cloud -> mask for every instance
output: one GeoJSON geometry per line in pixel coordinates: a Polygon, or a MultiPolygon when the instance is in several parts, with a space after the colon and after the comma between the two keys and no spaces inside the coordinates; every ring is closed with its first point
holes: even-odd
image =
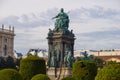
{"type": "Polygon", "coordinates": [[[47,49],[47,39],[46,39],[48,31],[48,27],[35,27],[37,28],[33,28],[25,29],[23,28],[19,29],[21,30],[17,29],[15,39],[15,49],[20,52],[22,51],[25,55],[29,49],[32,48],[38,48],[47,49]]]}
{"type": "MultiPolygon", "coordinates": [[[[68,16],[69,14],[70,18],[71,24],[78,23],[86,23],[91,21],[92,20],[102,20],[100,21],[105,20],[103,21],[107,20],[112,22],[116,22],[116,23],[120,22],[120,11],[118,11],[108,8],[109,9],[104,9],[104,8],[99,6],[95,6],[92,8],[86,8],[82,7],[78,9],[76,9],[69,11],[68,16]]],[[[54,21],[50,19],[53,17],[57,14],[59,13],[59,12],[58,8],[51,8],[53,9],[49,9],[44,12],[36,13],[24,14],[20,16],[16,16],[12,15],[5,18],[1,20],[0,21],[1,24],[11,25],[15,25],[17,27],[32,27],[47,26],[52,25],[54,21]]]]}
{"type": "MultiPolygon", "coordinates": [[[[83,7],[76,9],[71,10],[68,14],[70,18],[70,25],[69,30],[72,29],[75,34],[76,38],[75,43],[75,49],[92,49],[111,48],[120,48],[118,44],[119,44],[120,38],[119,34],[120,34],[120,12],[110,8],[105,9],[104,7],[96,6],[92,7],[94,8],[87,8],[83,7]]],[[[51,8],[53,9],[49,9],[43,12],[32,13],[28,14],[24,14],[21,16],[16,16],[12,15],[0,20],[0,24],[11,25],[15,26],[15,35],[16,33],[15,40],[15,49],[19,51],[20,52],[26,53],[30,48],[48,48],[47,39],[46,39],[48,31],[49,28],[53,29],[54,27],[54,21],[56,20],[51,20],[51,18],[58,14],[59,10],[58,8],[51,8]]]]}
{"type": "Polygon", "coordinates": [[[119,36],[120,32],[120,29],[114,29],[114,30],[100,31],[95,32],[85,33],[78,34],[76,35],[77,37],[76,42],[77,46],[76,44],[77,47],[79,43],[79,48],[84,49],[100,49],[98,50],[103,49],[111,49],[115,48],[113,49],[118,48],[116,49],[120,48],[119,45],[120,45],[119,40],[120,42],[120,34],[119,36]]]}
{"type": "Polygon", "coordinates": [[[45,11],[47,12],[38,13],[24,14],[21,16],[20,17],[11,15],[12,16],[5,17],[4,19],[0,20],[0,24],[13,25],[17,27],[18,28],[24,27],[24,28],[28,27],[26,28],[33,27],[38,27],[43,26],[41,27],[46,26],[50,26],[51,25],[53,21],[51,20],[53,16],[54,18],[54,15],[58,14],[56,13],[57,9],[58,8],[54,8],[52,9],[45,11]]]}
{"type": "Polygon", "coordinates": [[[120,20],[120,11],[115,11],[117,10],[111,9],[110,8],[104,9],[103,7],[97,6],[92,7],[94,8],[86,8],[82,7],[79,9],[71,10],[69,14],[72,20],[71,19],[72,22],[83,23],[84,22],[85,23],[91,20],[92,19],[101,19],[115,21],[119,22],[120,20]]]}

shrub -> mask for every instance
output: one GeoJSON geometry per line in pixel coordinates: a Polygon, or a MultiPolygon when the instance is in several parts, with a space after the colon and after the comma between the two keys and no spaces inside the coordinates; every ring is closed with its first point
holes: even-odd
{"type": "Polygon", "coordinates": [[[95,80],[120,80],[120,64],[111,64],[107,66],[100,70],[95,78],[95,80]]]}
{"type": "Polygon", "coordinates": [[[74,63],[73,65],[72,74],[73,78],[75,78],[77,80],[94,80],[95,77],[97,73],[97,65],[96,67],[95,62],[91,61],[83,60],[85,61],[79,61],[74,63]]]}
{"type": "Polygon", "coordinates": [[[103,68],[104,64],[103,66],[104,60],[101,59],[96,57],[94,60],[95,61],[98,68],[103,68]]]}
{"type": "Polygon", "coordinates": [[[34,76],[33,76],[31,80],[50,80],[50,78],[44,74],[38,74],[34,76]]]}
{"type": "Polygon", "coordinates": [[[16,70],[12,69],[2,69],[4,70],[0,70],[0,80],[23,80],[22,77],[16,70]]]}
{"type": "Polygon", "coordinates": [[[23,76],[23,80],[30,80],[34,75],[39,74],[46,74],[46,69],[45,60],[42,58],[40,58],[36,56],[29,56],[26,58],[21,60],[20,63],[20,71],[19,71],[22,76],[23,76]]]}
{"type": "Polygon", "coordinates": [[[72,77],[68,77],[70,76],[62,78],[62,80],[76,80],[72,77]]]}
{"type": "Polygon", "coordinates": [[[11,68],[15,69],[16,67],[16,65],[14,61],[13,57],[9,56],[6,58],[6,66],[7,68],[11,68]]]}

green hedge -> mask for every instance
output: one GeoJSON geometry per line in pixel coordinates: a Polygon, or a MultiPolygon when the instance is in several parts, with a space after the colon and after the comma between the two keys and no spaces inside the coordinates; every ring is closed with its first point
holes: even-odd
{"type": "Polygon", "coordinates": [[[43,74],[38,74],[34,76],[34,78],[33,76],[31,80],[49,80],[51,79],[47,76],[43,74]]]}
{"type": "Polygon", "coordinates": [[[70,76],[66,77],[65,77],[60,80],[76,80],[72,77],[68,77],[70,76]]]}
{"type": "Polygon", "coordinates": [[[79,61],[74,63],[73,66],[72,73],[72,77],[76,79],[77,80],[94,80],[95,77],[97,73],[97,67],[95,63],[96,62],[90,61],[85,60],[83,61],[79,61]]]}
{"type": "Polygon", "coordinates": [[[20,71],[19,71],[23,78],[23,80],[30,80],[34,75],[39,74],[46,74],[46,69],[45,60],[42,58],[40,58],[36,56],[29,56],[26,58],[21,60],[20,63],[20,71]]]}
{"type": "Polygon", "coordinates": [[[23,80],[21,75],[19,74],[20,73],[13,69],[2,69],[4,70],[0,70],[0,80],[23,80]]]}
{"type": "Polygon", "coordinates": [[[120,80],[120,64],[111,64],[107,66],[100,70],[95,78],[95,80],[120,80]]]}

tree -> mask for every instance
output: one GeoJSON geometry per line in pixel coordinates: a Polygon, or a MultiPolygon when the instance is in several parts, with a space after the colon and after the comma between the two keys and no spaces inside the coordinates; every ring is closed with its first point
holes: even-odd
{"type": "Polygon", "coordinates": [[[111,64],[107,66],[100,70],[95,78],[95,80],[120,80],[120,64],[111,64]]]}
{"type": "Polygon", "coordinates": [[[20,68],[19,73],[22,75],[23,79],[24,80],[30,80],[34,75],[39,74],[46,74],[46,69],[45,60],[42,58],[40,58],[36,56],[29,56],[26,58],[21,60],[20,63],[20,68]]]}
{"type": "Polygon", "coordinates": [[[15,63],[17,71],[18,70],[19,72],[20,64],[20,60],[22,59],[16,59],[15,63]]]}
{"type": "Polygon", "coordinates": [[[4,70],[0,70],[0,80],[23,80],[22,77],[16,70],[12,69],[2,69],[4,70]]]}
{"type": "Polygon", "coordinates": [[[16,66],[16,65],[14,61],[13,57],[9,56],[6,58],[6,67],[9,68],[14,68],[15,70],[16,66]]]}
{"type": "Polygon", "coordinates": [[[76,62],[73,64],[72,73],[72,77],[76,79],[74,80],[94,80],[95,77],[97,73],[97,67],[95,63],[96,62],[85,60],[84,61],[80,61],[76,62]]]}
{"type": "Polygon", "coordinates": [[[33,76],[31,80],[50,80],[50,79],[47,75],[43,74],[38,74],[34,76],[33,76]]]}
{"type": "Polygon", "coordinates": [[[63,78],[61,79],[63,80],[76,80],[72,77],[68,76],[63,78]]]}
{"type": "Polygon", "coordinates": [[[103,68],[103,66],[104,60],[101,59],[96,57],[94,60],[98,68],[103,68]]]}
{"type": "Polygon", "coordinates": [[[6,67],[6,62],[3,57],[0,57],[0,69],[2,69],[6,67]]]}

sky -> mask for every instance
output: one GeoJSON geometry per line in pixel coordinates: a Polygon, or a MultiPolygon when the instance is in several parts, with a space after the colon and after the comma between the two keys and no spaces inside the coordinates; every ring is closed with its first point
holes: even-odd
{"type": "Polygon", "coordinates": [[[73,29],[73,33],[75,34],[75,39],[76,37],[74,48],[76,50],[84,49],[86,50],[90,50],[113,49],[120,49],[120,5],[120,0],[0,0],[0,25],[4,24],[6,29],[10,25],[15,27],[15,33],[16,35],[14,41],[14,49],[18,52],[22,52],[20,53],[26,54],[29,49],[33,48],[48,49],[47,35],[50,27],[50,29],[54,29],[54,23],[56,21],[51,18],[55,16],[59,13],[60,9],[60,8],[64,8],[64,12],[68,13],[70,19],[69,30],[73,29]]]}

